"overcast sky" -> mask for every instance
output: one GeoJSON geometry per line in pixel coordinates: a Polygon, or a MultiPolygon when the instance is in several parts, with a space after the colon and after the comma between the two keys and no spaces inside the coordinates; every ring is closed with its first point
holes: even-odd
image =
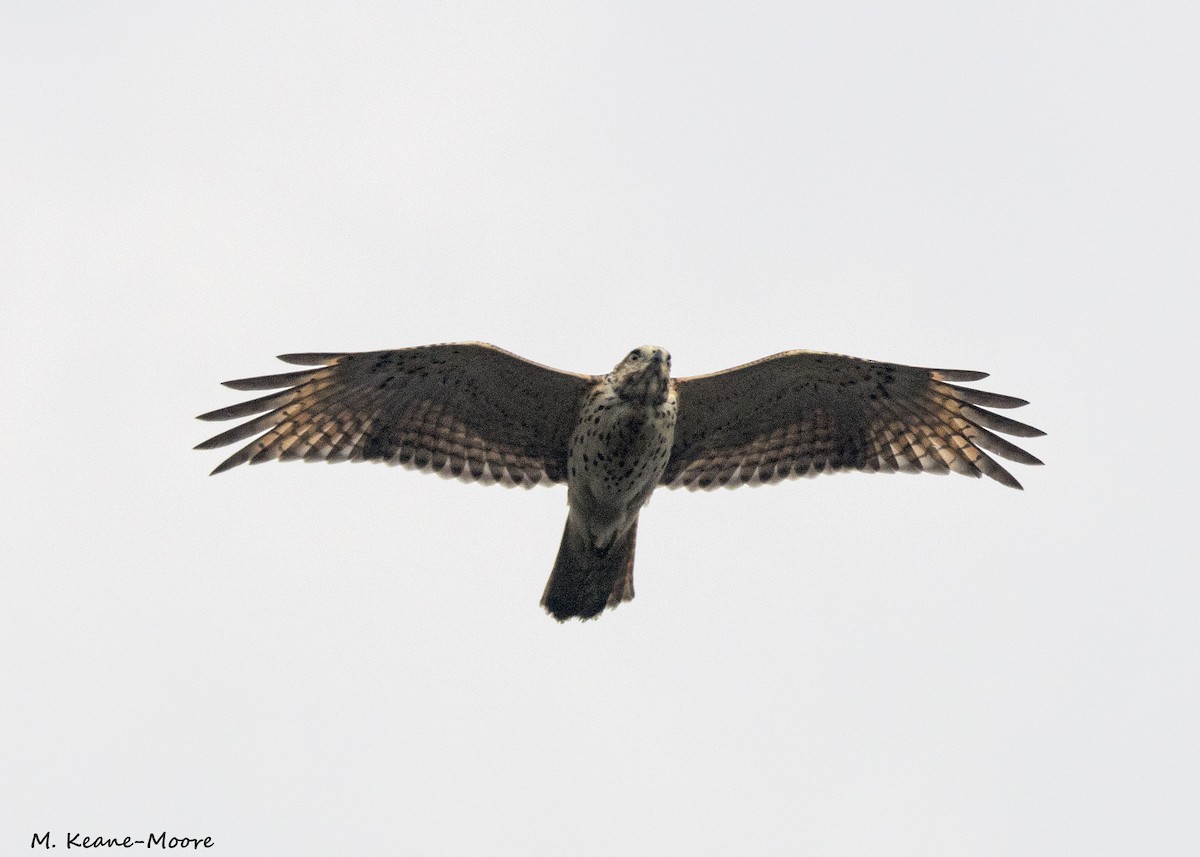
{"type": "Polygon", "coordinates": [[[420,854],[1193,855],[1200,852],[1200,652],[1196,464],[1188,438],[1196,427],[1200,22],[1194,3],[490,3],[5,3],[0,18],[0,343],[8,367],[0,462],[0,852],[27,850],[33,834],[212,836],[216,855],[420,854]],[[659,491],[641,518],[635,600],[593,622],[558,625],[537,606],[565,521],[565,489],[480,487],[386,466],[273,464],[207,477],[222,455],[191,451],[212,429],[192,416],[244,398],[217,382],[281,370],[275,353],[376,349],[481,339],[562,369],[600,374],[642,342],[669,348],[677,375],[704,374],[793,347],[994,373],[976,386],[1032,401],[1013,415],[1050,433],[1022,443],[1048,466],[1011,468],[1026,491],[958,477],[843,475],[712,494],[659,491]]]}

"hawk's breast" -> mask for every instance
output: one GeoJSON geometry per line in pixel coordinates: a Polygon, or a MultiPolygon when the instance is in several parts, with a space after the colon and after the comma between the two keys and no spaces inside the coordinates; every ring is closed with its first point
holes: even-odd
{"type": "Polygon", "coordinates": [[[649,405],[623,400],[607,385],[601,385],[587,400],[582,410],[579,424],[572,436],[568,466],[568,480],[571,506],[582,504],[593,508],[588,511],[630,514],[637,511],[648,499],[666,468],[673,442],[677,409],[674,391],[661,404],[649,405]]]}

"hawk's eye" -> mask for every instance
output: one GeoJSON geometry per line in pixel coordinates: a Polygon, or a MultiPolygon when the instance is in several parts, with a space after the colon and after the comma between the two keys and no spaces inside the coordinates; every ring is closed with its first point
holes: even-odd
{"type": "Polygon", "coordinates": [[[628,359],[632,361],[636,361],[640,358],[640,354],[637,350],[630,352],[628,359]]]}

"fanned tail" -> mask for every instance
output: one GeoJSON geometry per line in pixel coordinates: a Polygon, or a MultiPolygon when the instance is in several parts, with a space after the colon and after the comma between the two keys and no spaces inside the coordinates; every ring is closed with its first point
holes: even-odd
{"type": "Polygon", "coordinates": [[[633,569],[637,524],[636,517],[630,529],[604,550],[597,550],[589,544],[571,511],[568,517],[555,564],[542,597],[541,605],[560,622],[573,617],[584,619],[594,618],[607,607],[614,607],[633,598],[633,569]]]}

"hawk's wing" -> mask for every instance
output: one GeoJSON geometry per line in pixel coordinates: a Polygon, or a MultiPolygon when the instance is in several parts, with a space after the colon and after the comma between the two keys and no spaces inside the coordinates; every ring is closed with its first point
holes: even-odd
{"type": "Polygon", "coordinates": [[[815,352],[791,351],[722,372],[677,380],[678,418],[672,453],[661,483],[674,487],[705,489],[772,482],[785,478],[851,469],[867,471],[954,472],[974,476],[986,475],[1016,489],[1022,486],[987,453],[1025,464],[1042,464],[1035,457],[993,433],[997,431],[1026,438],[1045,434],[1040,430],[983,409],[1018,407],[1027,401],[950,384],[984,378],[987,373],[919,368],[815,352]]]}
{"type": "Polygon", "coordinates": [[[264,433],[219,464],[214,474],[238,465],[273,460],[376,460],[470,480],[525,486],[565,481],[570,438],[588,388],[597,380],[593,377],[557,371],[484,343],[459,343],[360,353],[281,355],[285,362],[318,367],[295,372],[224,382],[236,390],[288,389],[201,415],[201,420],[224,420],[262,414],[198,445],[197,449],[212,449],[264,433]]]}

